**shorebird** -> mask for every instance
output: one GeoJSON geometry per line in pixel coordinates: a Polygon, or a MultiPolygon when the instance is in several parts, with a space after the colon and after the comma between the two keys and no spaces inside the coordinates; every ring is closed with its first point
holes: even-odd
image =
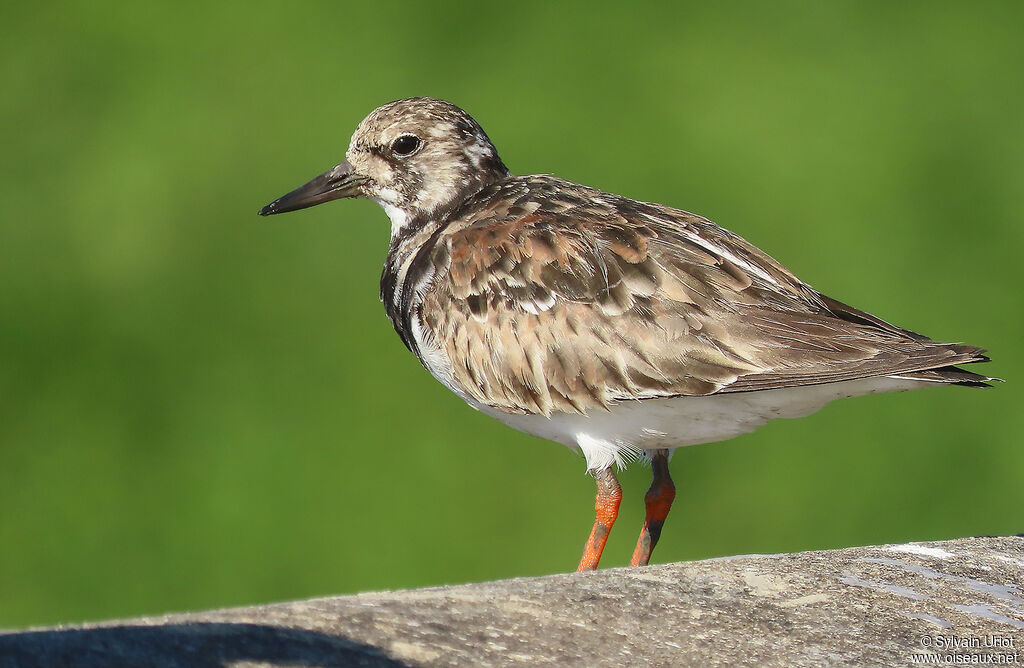
{"type": "Polygon", "coordinates": [[[365,197],[378,203],[391,219],[391,239],[381,279],[381,299],[397,334],[435,378],[472,406],[514,428],[580,450],[597,485],[595,521],[578,570],[596,569],[623,495],[614,470],[635,458],[650,459],[654,480],[645,497],[646,515],[630,566],[647,565],[676,493],[667,463],[675,447],[731,439],[777,418],[806,416],[834,399],[942,385],[986,386],[993,379],[953,366],[987,360],[983,348],[936,342],[819,293],[759,248],[703,217],[658,204],[637,201],[547,175],[512,176],[481,126],[461,108],[442,100],[420,97],[391,102],[373,111],[356,127],[343,162],[262,208],[259,215],[281,214],[341,198],[365,197]]]}

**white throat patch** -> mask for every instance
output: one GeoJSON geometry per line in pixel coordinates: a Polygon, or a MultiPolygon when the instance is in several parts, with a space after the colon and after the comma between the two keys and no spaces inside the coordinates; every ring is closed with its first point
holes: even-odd
{"type": "Polygon", "coordinates": [[[384,210],[388,216],[391,222],[391,238],[395,237],[398,232],[408,223],[408,216],[403,210],[393,204],[382,201],[377,201],[384,210]]]}

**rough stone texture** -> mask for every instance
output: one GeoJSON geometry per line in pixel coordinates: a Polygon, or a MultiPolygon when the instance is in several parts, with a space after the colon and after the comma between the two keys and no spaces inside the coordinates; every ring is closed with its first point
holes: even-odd
{"type": "Polygon", "coordinates": [[[915,655],[935,654],[939,663],[1024,663],[1024,537],[1002,537],[775,555],[752,555],[656,566],[330,598],[226,610],[0,634],[0,667],[113,666],[208,667],[225,666],[577,665],[903,666],[915,663],[915,655]]]}

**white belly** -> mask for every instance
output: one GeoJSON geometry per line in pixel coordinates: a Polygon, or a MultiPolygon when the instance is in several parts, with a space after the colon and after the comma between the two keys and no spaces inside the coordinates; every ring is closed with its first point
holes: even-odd
{"type": "Polygon", "coordinates": [[[413,334],[419,346],[425,366],[441,382],[473,407],[520,431],[557,442],[582,451],[586,459],[588,471],[597,471],[613,465],[620,467],[650,451],[725,440],[750,432],[776,418],[798,418],[811,414],[836,399],[879,393],[904,391],[937,385],[932,382],[891,377],[878,377],[788,388],[687,397],[622,401],[605,410],[595,410],[586,415],[555,412],[551,417],[508,413],[477,402],[454,383],[447,356],[427,339],[414,321],[413,334]]]}
{"type": "Polygon", "coordinates": [[[750,432],[776,418],[797,418],[811,414],[835,399],[878,393],[904,391],[935,385],[924,381],[878,377],[818,385],[693,397],[682,397],[619,402],[607,411],[593,411],[587,415],[559,413],[550,416],[511,414],[485,406],[475,405],[481,411],[520,431],[558,442],[583,452],[589,472],[615,465],[620,467],[650,451],[725,440],[750,432]]]}

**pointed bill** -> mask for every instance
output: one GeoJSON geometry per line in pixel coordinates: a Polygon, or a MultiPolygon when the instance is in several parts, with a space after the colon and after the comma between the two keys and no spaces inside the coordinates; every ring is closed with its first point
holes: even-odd
{"type": "Polygon", "coordinates": [[[264,216],[298,210],[341,198],[358,197],[362,195],[360,188],[367,178],[355,174],[347,161],[342,163],[270,203],[259,210],[258,214],[264,216]]]}

